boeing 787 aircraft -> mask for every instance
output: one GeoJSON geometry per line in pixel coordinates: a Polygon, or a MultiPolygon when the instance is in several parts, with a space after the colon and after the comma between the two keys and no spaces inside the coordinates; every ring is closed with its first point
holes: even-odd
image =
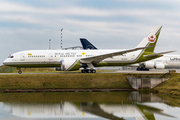
{"type": "Polygon", "coordinates": [[[4,65],[9,66],[16,67],[19,69],[18,73],[20,74],[22,73],[21,68],[45,67],[59,67],[61,71],[70,71],[79,70],[79,68],[85,68],[80,71],[83,73],[94,73],[97,71],[93,68],[95,67],[108,66],[121,66],[133,64],[142,62],[157,58],[162,56],[163,53],[155,53],[153,52],[159,36],[162,26],[156,26],[142,41],[136,48],[123,50],[122,49],[112,50],[106,50],[108,49],[102,50],[30,50],[17,52],[10,55],[3,63],[4,65]]]}

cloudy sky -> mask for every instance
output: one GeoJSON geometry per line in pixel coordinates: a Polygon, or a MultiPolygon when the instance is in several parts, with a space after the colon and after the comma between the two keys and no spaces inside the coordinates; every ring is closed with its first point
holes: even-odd
{"type": "Polygon", "coordinates": [[[0,58],[0,65],[2,65],[5,58],[12,53],[24,50],[37,49],[48,49],[49,39],[51,39],[51,49],[60,49],[61,31],[63,27],[63,47],[79,46],[80,44],[79,38],[86,38],[90,41],[97,47],[104,50],[105,48],[112,49],[112,48],[117,49],[131,48],[136,47],[145,36],[149,33],[151,29],[158,25],[163,25],[163,26],[155,52],[161,52],[169,50],[177,50],[177,52],[172,54],[180,54],[179,46],[180,46],[180,0],[0,0],[0,49],[1,53],[0,58]]]}

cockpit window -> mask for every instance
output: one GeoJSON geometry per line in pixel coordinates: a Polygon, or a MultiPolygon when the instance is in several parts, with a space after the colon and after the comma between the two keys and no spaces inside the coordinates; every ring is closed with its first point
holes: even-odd
{"type": "Polygon", "coordinates": [[[13,58],[15,57],[11,55],[7,58],[13,58]]]}

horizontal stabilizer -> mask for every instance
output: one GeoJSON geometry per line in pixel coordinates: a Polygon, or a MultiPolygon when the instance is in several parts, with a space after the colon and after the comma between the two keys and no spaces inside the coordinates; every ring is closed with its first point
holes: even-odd
{"type": "Polygon", "coordinates": [[[156,54],[145,55],[142,57],[152,57],[159,56],[157,55],[163,56],[163,54],[172,53],[173,52],[177,52],[175,51],[166,51],[168,52],[155,53],[156,54]]]}

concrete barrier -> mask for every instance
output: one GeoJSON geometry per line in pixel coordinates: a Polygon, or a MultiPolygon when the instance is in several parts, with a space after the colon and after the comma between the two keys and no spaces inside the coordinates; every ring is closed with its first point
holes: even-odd
{"type": "Polygon", "coordinates": [[[141,78],[127,77],[127,78],[129,82],[132,87],[132,88],[137,89],[149,88],[153,88],[160,84],[169,79],[170,78],[141,78]]]}

